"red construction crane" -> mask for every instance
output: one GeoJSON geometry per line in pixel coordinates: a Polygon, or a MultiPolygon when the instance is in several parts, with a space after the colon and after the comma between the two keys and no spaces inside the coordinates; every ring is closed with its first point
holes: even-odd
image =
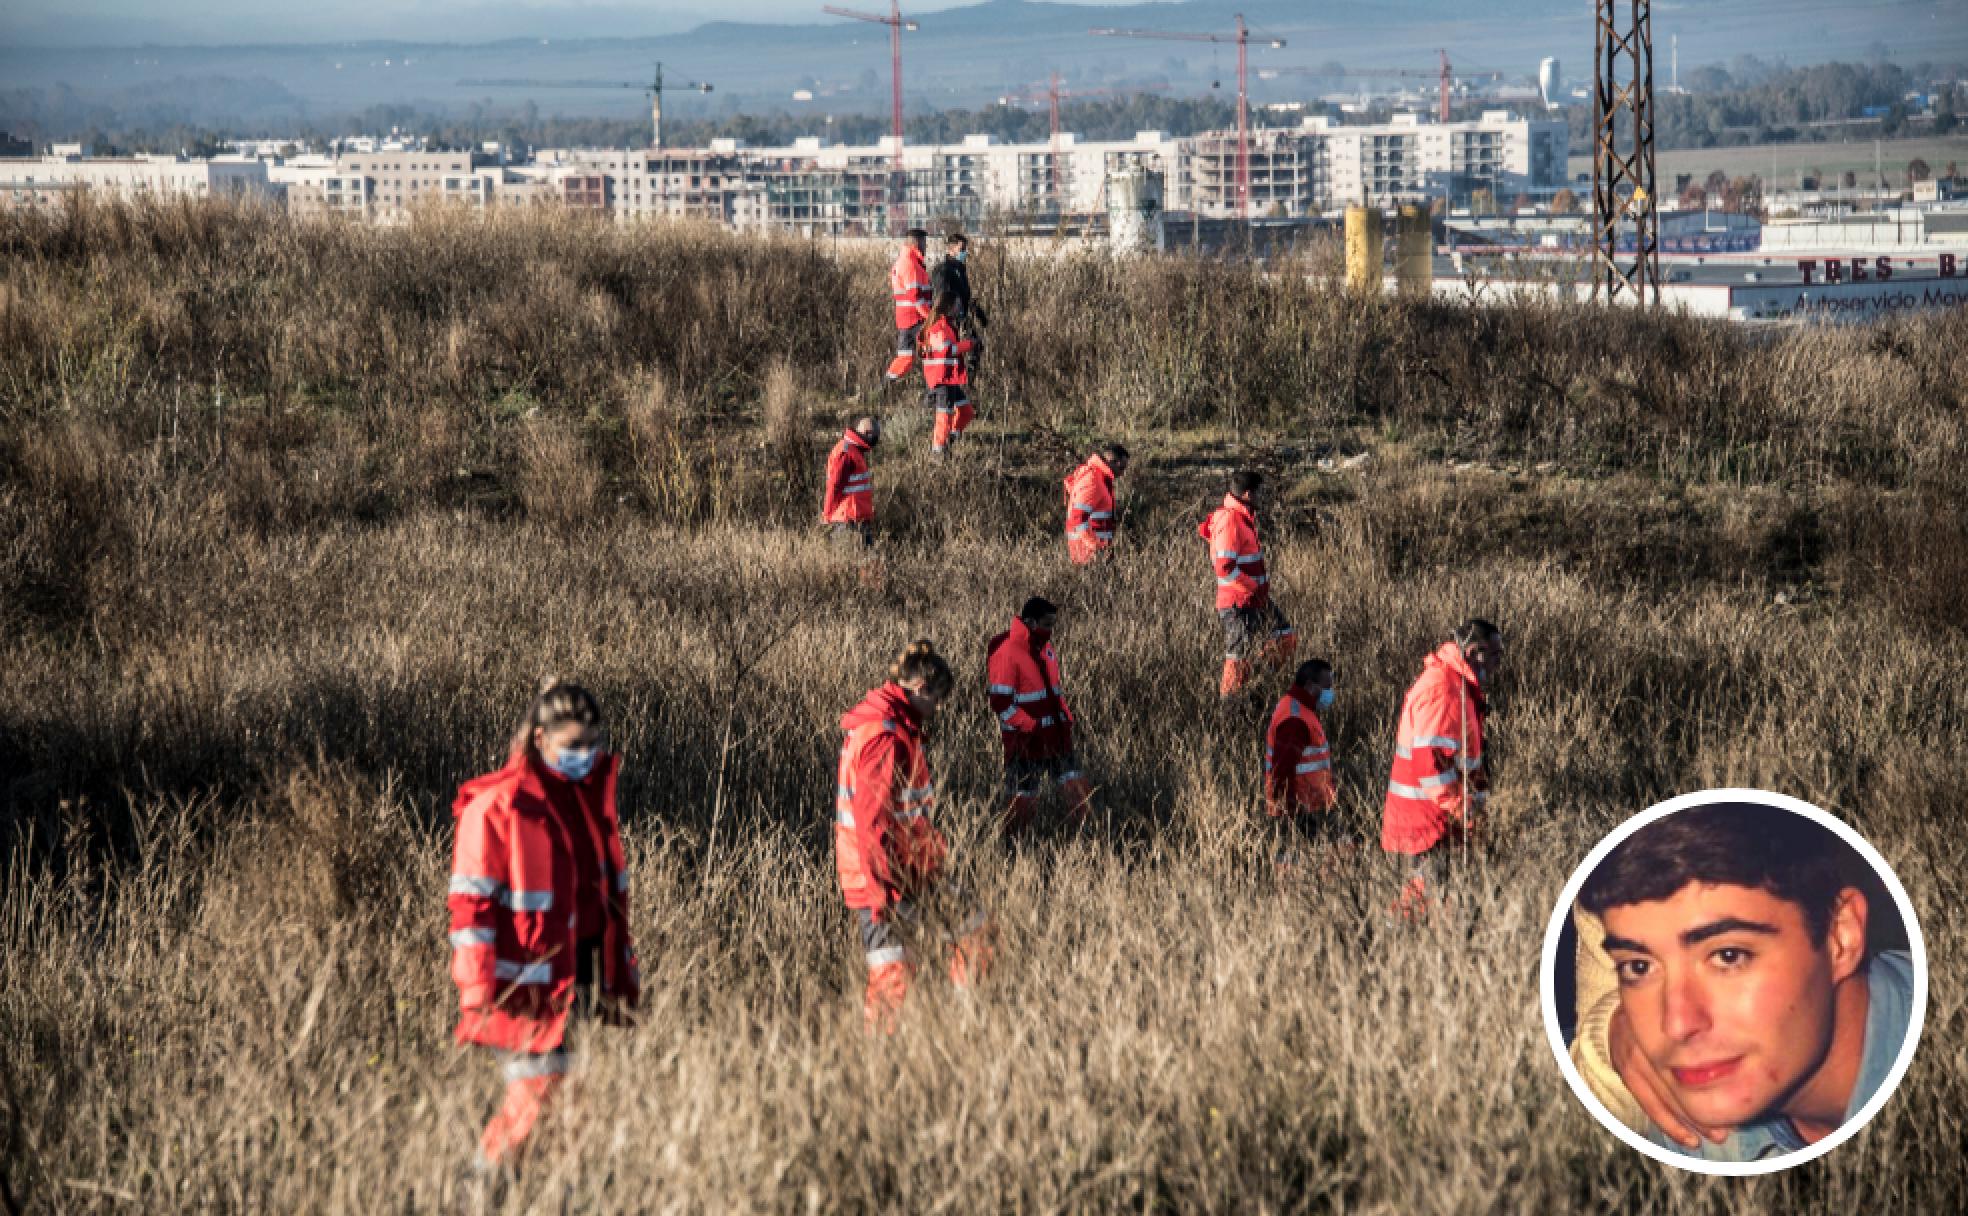
{"type": "MultiPolygon", "coordinates": [[[[1236,28],[1234,35],[1185,33],[1132,29],[1096,28],[1089,31],[1091,35],[1218,43],[1234,42],[1237,47],[1238,75],[1236,182],[1239,218],[1249,220],[1249,130],[1247,76],[1247,47],[1250,34],[1241,13],[1235,15],[1236,28]]],[[[1276,50],[1287,45],[1282,38],[1269,38],[1268,45],[1276,50]]]]}
{"type": "Polygon", "coordinates": [[[1044,86],[1036,86],[1025,92],[1000,98],[1000,104],[1048,102],[1050,112],[1051,165],[1050,188],[1054,201],[1062,207],[1059,167],[1061,158],[1060,136],[1061,132],[1060,103],[1062,98],[1077,98],[1101,96],[1128,96],[1141,92],[1165,90],[1167,85],[1151,84],[1119,89],[1062,89],[1058,72],[1053,72],[1044,86]]]}
{"type": "MultiPolygon", "coordinates": [[[[1260,73],[1261,77],[1290,74],[1317,77],[1365,79],[1390,77],[1405,78],[1433,78],[1439,80],[1438,120],[1444,123],[1450,121],[1450,101],[1454,76],[1446,50],[1441,50],[1439,70],[1407,69],[1349,69],[1337,72],[1309,67],[1286,67],[1266,70],[1260,73]]],[[[1504,73],[1491,71],[1478,71],[1464,74],[1467,79],[1500,80],[1504,73]]]]}
{"type": "Polygon", "coordinates": [[[906,207],[896,207],[895,203],[907,200],[903,187],[906,180],[903,155],[904,126],[901,47],[900,34],[905,31],[915,32],[919,27],[915,20],[903,18],[899,11],[899,0],[891,0],[891,13],[885,16],[829,5],[822,6],[822,11],[830,15],[889,26],[890,34],[892,66],[892,133],[894,142],[889,225],[898,232],[906,207]]]}

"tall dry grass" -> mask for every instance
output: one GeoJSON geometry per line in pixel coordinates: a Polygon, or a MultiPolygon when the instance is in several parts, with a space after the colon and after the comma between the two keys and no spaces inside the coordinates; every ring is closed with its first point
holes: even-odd
{"type": "Polygon", "coordinates": [[[492,763],[533,679],[557,671],[597,688],[628,766],[621,790],[649,999],[641,1028],[585,1038],[580,1094],[549,1128],[509,1210],[758,1210],[1947,1211],[1957,1205],[1963,1120],[1960,774],[1968,733],[1960,319],[1756,340],[1718,327],[1528,307],[1480,315],[1352,301],[1214,264],[983,266],[996,320],[978,445],[953,468],[930,466],[906,413],[875,464],[888,579],[877,591],[805,524],[815,504],[780,475],[880,393],[880,268],[797,246],[533,220],[370,233],[198,208],[0,218],[0,760],[6,812],[0,953],[0,1199],[33,1211],[442,1209],[498,1087],[487,1061],[451,1046],[443,903],[452,789],[492,763]],[[1557,889],[1600,833],[1654,799],[1719,783],[1782,789],[1844,814],[1882,850],[1915,898],[1934,967],[1926,1042],[1900,1092],[1858,1142],[1782,1177],[1735,1183],[1668,1174],[1604,1136],[1562,1086],[1537,1013],[1536,956],[1557,889]],[[1268,532],[1284,606],[1339,673],[1333,733],[1345,826],[1372,841],[1400,691],[1441,629],[1471,612],[1500,619],[1511,642],[1494,725],[1496,840],[1428,927],[1401,930],[1381,916],[1395,880],[1372,851],[1302,883],[1273,881],[1255,808],[1262,707],[1224,715],[1213,704],[1218,640],[1194,524],[1234,462],[1264,465],[1280,491],[1268,532]],[[958,866],[1003,925],[1002,969],[973,1000],[925,981],[892,1042],[858,1029],[859,959],[831,877],[828,822],[837,718],[906,639],[928,635],[956,656],[962,684],[931,745],[958,866]],[[1098,829],[1004,854],[990,839],[997,737],[982,698],[984,640],[1034,591],[1065,607],[1060,644],[1102,810],[1098,829]],[[1131,440],[1121,561],[1089,574],[1059,549],[1059,476],[1095,432],[1131,440]],[[1563,391],[1500,408],[1535,371],[1563,391]],[[1247,354],[1234,371],[1207,362],[1216,341],[1247,354]],[[1363,467],[1322,471],[1319,457],[1357,451],[1363,467]]]}

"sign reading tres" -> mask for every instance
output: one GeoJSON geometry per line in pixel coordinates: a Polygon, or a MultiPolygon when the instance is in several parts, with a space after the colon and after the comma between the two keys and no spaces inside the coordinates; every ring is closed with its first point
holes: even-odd
{"type": "MultiPolygon", "coordinates": [[[[1800,259],[1797,263],[1804,284],[1880,281],[1891,280],[1896,270],[1912,270],[1910,266],[1894,267],[1891,256],[1882,255],[1872,258],[1857,257],[1849,258],[1800,259]],[[1822,280],[1818,277],[1821,268],[1822,280]]],[[[1958,272],[1958,257],[1952,253],[1938,253],[1937,258],[1938,278],[1954,278],[1958,272]]]]}

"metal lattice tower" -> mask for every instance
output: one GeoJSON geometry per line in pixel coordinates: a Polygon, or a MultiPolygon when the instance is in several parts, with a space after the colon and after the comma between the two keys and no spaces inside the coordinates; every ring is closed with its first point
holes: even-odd
{"type": "Polygon", "coordinates": [[[1592,296],[1612,302],[1631,291],[1644,306],[1659,304],[1658,232],[1655,182],[1653,81],[1650,0],[1596,0],[1595,104],[1596,108],[1593,163],[1595,238],[1592,296]],[[1631,249],[1621,248],[1630,234],[1631,249]]]}

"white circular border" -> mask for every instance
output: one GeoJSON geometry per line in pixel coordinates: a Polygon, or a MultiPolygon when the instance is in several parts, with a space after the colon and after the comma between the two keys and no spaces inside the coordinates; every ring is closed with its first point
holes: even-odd
{"type": "Polygon", "coordinates": [[[1594,1118],[1628,1146],[1666,1165],[1701,1174],[1738,1177],[1767,1174],[1805,1164],[1835,1149],[1862,1129],[1885,1105],[1907,1072],[1921,1036],[1928,997],[1928,966],[1922,933],[1915,912],[1896,875],[1874,848],[1846,823],[1801,799],[1761,790],[1725,788],[1705,790],[1671,798],[1633,816],[1605,837],[1574,870],[1554,909],[1544,942],[1540,980],[1542,1009],[1548,1040],[1567,1083],[1594,1118]],[[1713,1161],[1667,1149],[1634,1132],[1609,1112],[1579,1075],[1561,1033],[1554,992],[1556,959],[1562,933],[1585,879],[1617,845],[1645,825],[1682,810],[1720,802],[1755,803],[1787,810],[1818,822],[1854,848],[1874,869],[1897,905],[1907,932],[1913,972],[1912,1014],[1906,1038],[1886,1080],[1856,1116],[1817,1143],[1780,1157],[1748,1162],[1713,1161]]]}

